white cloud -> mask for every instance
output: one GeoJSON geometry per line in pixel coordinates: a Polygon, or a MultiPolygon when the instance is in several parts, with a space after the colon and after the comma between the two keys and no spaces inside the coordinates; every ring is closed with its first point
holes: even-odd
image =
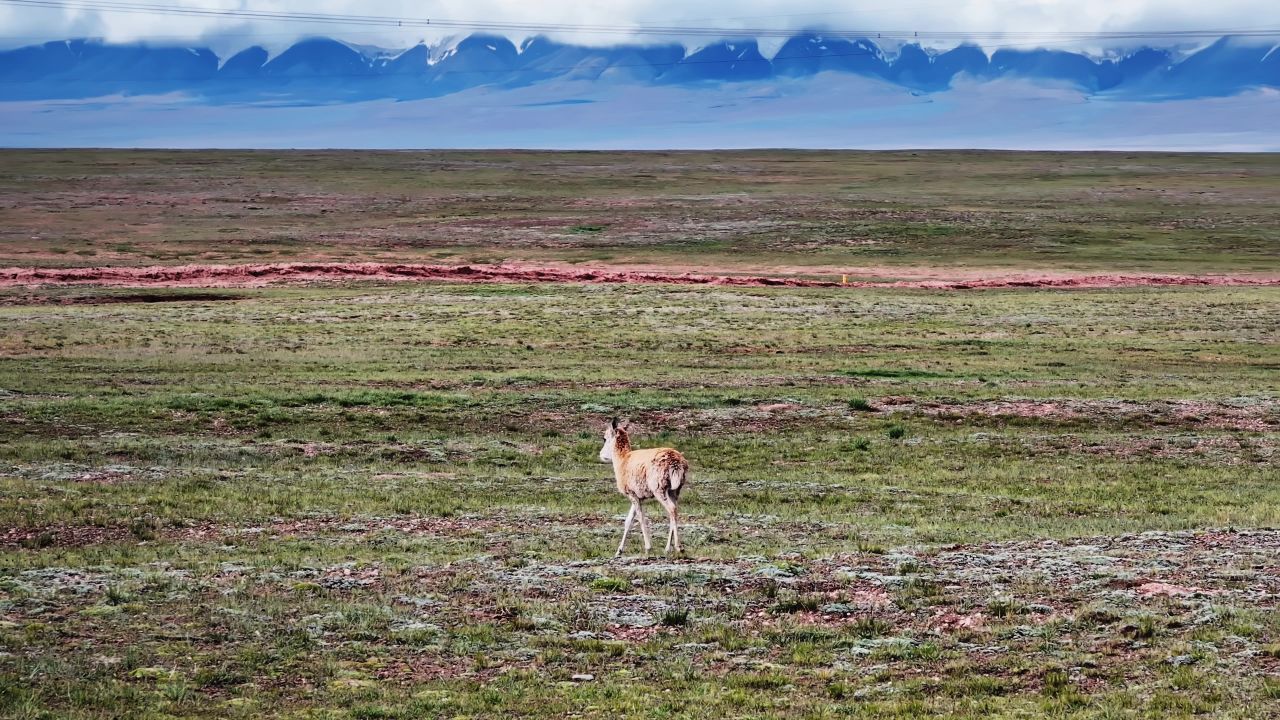
{"type": "MultiPolygon", "coordinates": [[[[716,27],[749,33],[752,28],[920,31],[922,41],[930,42],[929,31],[980,33],[1110,32],[1262,28],[1280,30],[1280,4],[1273,0],[991,0],[903,0],[897,4],[883,0],[859,8],[847,0],[714,0],[698,2],[667,0],[537,0],[441,0],[427,4],[405,0],[320,0],[307,3],[304,11],[311,13],[570,25],[716,27]]],[[[0,4],[0,43],[10,47],[44,40],[91,36],[119,42],[138,40],[198,40],[227,50],[257,43],[278,48],[306,35],[326,35],[360,43],[402,48],[421,40],[436,42],[460,31],[448,29],[378,27],[145,14],[125,14],[0,4]]],[[[296,0],[170,0],[169,6],[294,12],[304,8],[296,0]]],[[[708,40],[694,36],[659,38],[643,35],[570,31],[554,34],[558,39],[595,44],[678,40],[696,46],[708,40]]],[[[1023,44],[1096,50],[1104,43],[1039,37],[1024,41],[983,39],[985,46],[1023,44]]],[[[504,32],[517,40],[529,32],[504,32]]],[[[1105,45],[1141,44],[1116,41],[1105,45]]],[[[955,44],[951,39],[932,44],[955,44]]]]}

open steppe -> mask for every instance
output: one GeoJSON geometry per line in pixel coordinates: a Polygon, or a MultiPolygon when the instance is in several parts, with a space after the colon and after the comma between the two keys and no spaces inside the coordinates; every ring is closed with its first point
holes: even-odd
{"type": "Polygon", "coordinates": [[[0,152],[0,511],[0,716],[20,718],[853,717],[1276,717],[1280,705],[1280,161],[1273,156],[984,153],[182,153],[0,152]],[[675,445],[691,460],[683,557],[612,557],[627,506],[597,455],[604,421],[630,417],[639,446],[675,445]],[[180,266],[273,265],[374,264],[370,274],[236,275],[244,282],[216,282],[180,266]],[[383,277],[382,269],[407,265],[502,267],[536,274],[505,277],[383,277]]]}

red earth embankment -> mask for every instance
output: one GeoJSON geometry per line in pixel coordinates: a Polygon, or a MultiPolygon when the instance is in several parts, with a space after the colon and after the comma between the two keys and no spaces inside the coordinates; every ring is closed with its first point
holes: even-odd
{"type": "Polygon", "coordinates": [[[365,263],[280,263],[249,265],[202,265],[127,267],[51,268],[0,268],[0,287],[55,285],[83,285],[129,287],[252,287],[265,285],[366,280],[379,281],[444,281],[474,283],[526,283],[549,282],[580,283],[658,283],[755,287],[875,287],[956,290],[1026,288],[1107,288],[1149,286],[1280,286],[1280,276],[1097,274],[1066,275],[993,272],[989,277],[956,279],[903,279],[887,281],[851,280],[845,282],[789,276],[723,275],[693,273],[673,273],[617,267],[596,269],[520,264],[477,265],[444,265],[365,263]]]}

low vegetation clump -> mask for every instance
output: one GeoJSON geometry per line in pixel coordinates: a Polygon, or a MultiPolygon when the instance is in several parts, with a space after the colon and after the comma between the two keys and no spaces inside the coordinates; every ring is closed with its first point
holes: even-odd
{"type": "Polygon", "coordinates": [[[850,398],[848,402],[849,409],[858,412],[872,412],[876,409],[869,400],[860,397],[850,398]]]}
{"type": "Polygon", "coordinates": [[[687,625],[690,619],[690,609],[686,607],[673,608],[663,611],[660,620],[661,625],[669,627],[677,627],[687,625]]]}

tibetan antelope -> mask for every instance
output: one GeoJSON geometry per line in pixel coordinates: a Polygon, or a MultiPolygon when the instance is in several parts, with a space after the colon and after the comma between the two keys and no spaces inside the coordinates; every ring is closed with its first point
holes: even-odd
{"type": "Polygon", "coordinates": [[[633,521],[638,517],[646,554],[651,550],[651,537],[647,519],[641,506],[644,500],[654,498],[665,510],[669,519],[666,552],[681,553],[677,506],[678,496],[688,479],[688,464],[682,454],[671,448],[657,448],[633,450],[625,426],[620,426],[616,417],[604,431],[604,444],[599,455],[600,462],[613,463],[617,490],[631,501],[631,508],[625,520],[622,538],[615,557],[621,556],[633,521]]]}

